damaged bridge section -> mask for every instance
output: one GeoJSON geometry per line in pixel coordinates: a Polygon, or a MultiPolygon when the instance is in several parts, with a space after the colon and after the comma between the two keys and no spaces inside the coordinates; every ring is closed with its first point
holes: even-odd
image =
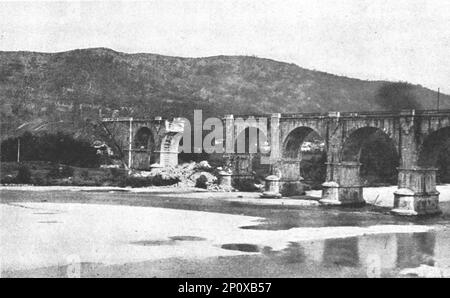
{"type": "Polygon", "coordinates": [[[170,121],[161,117],[156,117],[153,119],[137,119],[129,117],[117,117],[115,118],[102,118],[102,124],[108,133],[123,157],[124,164],[128,169],[145,170],[149,170],[154,167],[161,167],[174,166],[178,164],[179,143],[183,135],[184,127],[184,122],[183,118],[175,118],[170,121]]]}

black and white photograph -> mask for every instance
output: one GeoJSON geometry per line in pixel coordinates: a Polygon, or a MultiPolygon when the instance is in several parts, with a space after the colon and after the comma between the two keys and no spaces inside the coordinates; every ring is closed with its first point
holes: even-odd
{"type": "Polygon", "coordinates": [[[169,292],[188,295],[274,294],[279,279],[320,278],[450,278],[450,1],[442,0],[194,0],[86,1],[0,1],[0,278],[152,278],[173,280],[169,292]]]}

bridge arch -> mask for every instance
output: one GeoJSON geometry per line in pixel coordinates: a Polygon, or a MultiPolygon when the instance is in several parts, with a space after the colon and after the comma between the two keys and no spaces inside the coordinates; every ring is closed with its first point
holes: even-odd
{"type": "Polygon", "coordinates": [[[340,157],[341,161],[345,163],[360,163],[361,165],[359,174],[363,181],[363,184],[371,184],[383,183],[396,184],[398,173],[397,168],[399,165],[400,159],[397,145],[395,140],[391,137],[387,131],[376,127],[367,126],[353,129],[343,141],[340,157]]]}
{"type": "Polygon", "coordinates": [[[134,148],[137,149],[148,149],[150,150],[154,148],[155,144],[154,137],[153,133],[149,127],[143,126],[138,129],[134,137],[134,148]]]}
{"type": "Polygon", "coordinates": [[[344,138],[344,142],[351,137],[356,133],[364,133],[368,135],[366,136],[371,136],[373,133],[382,134],[389,138],[393,145],[398,149],[399,144],[396,133],[393,128],[394,126],[389,127],[385,127],[382,123],[373,123],[369,124],[367,123],[352,123],[351,126],[352,128],[348,130],[345,134],[344,138]]]}
{"type": "Polygon", "coordinates": [[[426,136],[423,141],[419,146],[418,163],[419,167],[430,168],[438,168],[437,178],[438,182],[450,182],[450,126],[447,126],[434,131],[426,136]]]}
{"type": "Polygon", "coordinates": [[[246,154],[267,153],[268,149],[268,143],[267,132],[260,127],[256,126],[247,126],[236,135],[236,139],[234,141],[234,149],[235,153],[240,154],[246,154]]]}
{"type": "Polygon", "coordinates": [[[441,118],[436,121],[436,120],[432,121],[432,120],[425,121],[423,120],[419,122],[422,140],[423,141],[429,137],[431,136],[432,137],[436,135],[436,133],[441,134],[443,130],[445,130],[444,131],[450,127],[450,112],[449,112],[447,117],[441,118]]]}
{"type": "Polygon", "coordinates": [[[317,131],[310,127],[305,126],[301,126],[293,129],[288,133],[283,142],[282,149],[282,157],[289,158],[296,158],[300,157],[302,145],[307,141],[312,140],[316,140],[320,139],[324,142],[323,138],[317,131]]]}
{"type": "Polygon", "coordinates": [[[270,172],[270,165],[262,159],[269,156],[270,150],[266,130],[258,126],[246,126],[236,137],[234,141],[234,153],[232,163],[234,164],[235,174],[236,177],[240,177],[245,180],[246,179],[254,180],[258,183],[263,183],[265,178],[270,172]]]}
{"type": "Polygon", "coordinates": [[[150,128],[146,126],[139,127],[134,135],[133,141],[132,158],[131,164],[133,168],[140,169],[148,169],[154,161],[155,157],[154,150],[156,147],[154,134],[150,128]]]}
{"type": "Polygon", "coordinates": [[[299,177],[303,178],[304,183],[312,187],[319,187],[325,181],[326,171],[326,162],[327,156],[324,138],[314,129],[308,126],[300,126],[290,130],[282,144],[282,160],[286,162],[291,163],[296,160],[299,164],[299,177]]]}
{"type": "Polygon", "coordinates": [[[235,147],[238,140],[240,136],[242,138],[244,135],[247,139],[249,135],[253,135],[256,132],[258,136],[262,136],[268,143],[270,136],[269,137],[268,123],[266,118],[249,117],[245,119],[237,117],[239,118],[234,119],[234,137],[235,135],[234,143],[235,147]]]}

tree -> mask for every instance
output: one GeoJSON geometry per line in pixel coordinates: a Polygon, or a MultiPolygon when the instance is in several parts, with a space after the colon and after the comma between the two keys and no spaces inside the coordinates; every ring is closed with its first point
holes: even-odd
{"type": "Polygon", "coordinates": [[[21,145],[21,160],[38,160],[55,162],[74,166],[87,167],[97,167],[99,164],[99,158],[95,148],[91,146],[89,142],[82,140],[75,139],[70,135],[60,132],[53,134],[34,135],[26,131],[22,136],[14,138],[9,138],[2,142],[1,147],[1,161],[15,161],[17,154],[17,144],[20,137],[21,145]]]}

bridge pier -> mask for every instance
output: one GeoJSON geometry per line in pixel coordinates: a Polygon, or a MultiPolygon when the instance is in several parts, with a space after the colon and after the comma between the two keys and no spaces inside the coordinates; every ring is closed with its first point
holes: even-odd
{"type": "Polygon", "coordinates": [[[441,212],[439,206],[439,193],[436,189],[436,168],[426,168],[414,167],[412,168],[399,168],[398,190],[394,192],[394,209],[390,212],[400,215],[421,215],[438,214],[441,212]]]}
{"type": "Polygon", "coordinates": [[[280,189],[280,193],[286,197],[290,196],[305,195],[304,184],[302,183],[303,179],[300,174],[300,166],[301,160],[297,159],[281,158],[277,164],[277,168],[279,173],[281,173],[280,182],[279,181],[280,189]]]}
{"type": "Polygon", "coordinates": [[[231,180],[232,184],[237,188],[240,188],[237,186],[246,184],[250,185],[254,179],[254,176],[252,164],[253,158],[252,154],[247,153],[243,153],[237,154],[226,154],[224,157],[224,167],[228,169],[232,169],[231,180]]]}
{"type": "Polygon", "coordinates": [[[279,182],[280,178],[276,175],[270,175],[266,177],[265,186],[265,190],[260,196],[263,198],[279,198],[283,195],[280,194],[280,186],[279,182]]]}
{"type": "Polygon", "coordinates": [[[366,204],[363,198],[363,188],[360,179],[360,168],[361,164],[358,162],[343,162],[341,163],[328,163],[327,172],[327,181],[323,184],[322,197],[319,202],[324,205],[347,205],[358,206],[366,204]]]}
{"type": "Polygon", "coordinates": [[[131,168],[138,170],[148,170],[151,164],[151,160],[156,157],[153,155],[152,151],[148,149],[125,149],[124,151],[127,156],[130,154],[130,158],[129,162],[128,167],[131,168]]]}

